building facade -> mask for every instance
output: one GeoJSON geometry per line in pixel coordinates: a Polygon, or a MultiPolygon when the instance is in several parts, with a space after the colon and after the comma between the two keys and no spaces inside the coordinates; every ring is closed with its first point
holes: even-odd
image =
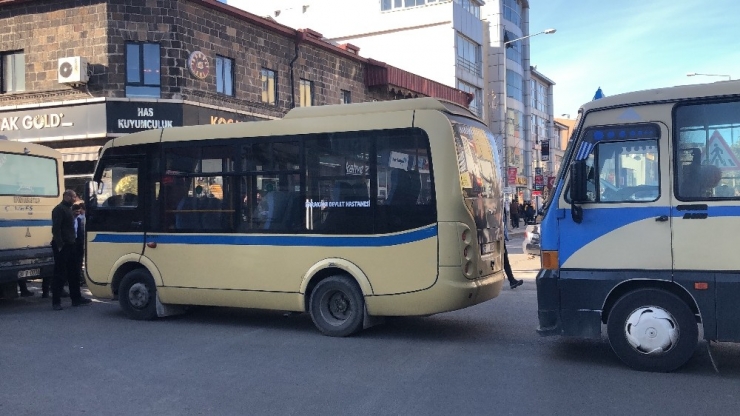
{"type": "Polygon", "coordinates": [[[250,0],[225,0],[230,4],[296,27],[313,27],[323,32],[326,40],[335,43],[350,42],[375,57],[393,62],[423,76],[468,92],[475,96],[469,108],[486,122],[497,137],[499,149],[505,162],[501,172],[507,179],[508,198],[517,193],[520,199],[529,198],[535,187],[532,128],[530,56],[529,5],[527,0],[279,0],[268,2],[257,2],[250,0]]]}
{"type": "Polygon", "coordinates": [[[334,44],[322,40],[323,35],[310,29],[298,30],[212,0],[72,0],[52,1],[5,0],[0,10],[0,136],[6,139],[39,143],[62,150],[68,186],[78,189],[93,171],[98,149],[110,138],[146,129],[188,125],[242,122],[280,118],[294,106],[320,105],[432,96],[467,105],[472,97],[467,93],[376,60],[360,57],[358,48],[350,43],[334,44]]]}

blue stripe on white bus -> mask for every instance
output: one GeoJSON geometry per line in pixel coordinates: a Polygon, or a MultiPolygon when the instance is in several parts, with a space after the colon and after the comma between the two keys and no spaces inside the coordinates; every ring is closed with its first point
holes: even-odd
{"type": "Polygon", "coordinates": [[[29,227],[52,226],[52,221],[50,220],[0,220],[0,228],[7,227],[29,227]]]}
{"type": "MultiPolygon", "coordinates": [[[[438,227],[434,225],[405,233],[389,235],[348,237],[350,236],[318,236],[296,235],[234,235],[184,234],[149,234],[146,242],[155,242],[159,244],[218,245],[278,246],[315,247],[384,247],[405,244],[420,241],[438,236],[438,227]]],[[[120,234],[98,233],[91,242],[98,243],[133,243],[144,244],[144,238],[142,234],[120,234]]]]}

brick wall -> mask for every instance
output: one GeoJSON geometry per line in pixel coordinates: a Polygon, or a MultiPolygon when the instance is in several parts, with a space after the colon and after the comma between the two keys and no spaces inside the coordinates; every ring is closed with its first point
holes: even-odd
{"type": "Polygon", "coordinates": [[[94,74],[90,81],[91,94],[100,94],[104,87],[107,62],[107,6],[104,0],[73,0],[71,1],[46,1],[24,2],[0,7],[0,52],[24,50],[26,64],[25,93],[11,94],[0,94],[0,106],[37,102],[63,100],[90,97],[85,89],[76,89],[57,82],[58,58],[77,55],[88,57],[91,61],[94,74]]]}
{"type": "MultiPolygon", "coordinates": [[[[236,12],[223,13],[197,1],[181,0],[84,0],[60,1],[43,0],[11,4],[0,9],[0,51],[24,50],[26,55],[26,93],[0,94],[0,106],[81,98],[92,96],[125,97],[125,43],[129,41],[161,43],[161,98],[183,99],[239,109],[272,116],[281,116],[291,108],[292,95],[290,65],[295,56],[295,33],[286,27],[276,31],[246,21],[236,12]],[[87,87],[71,87],[57,82],[57,58],[78,55],[89,59],[92,75],[87,87]],[[231,97],[216,93],[215,70],[215,55],[220,55],[234,60],[234,79],[235,95],[231,97]],[[263,67],[276,71],[278,93],[276,106],[261,103],[260,72],[263,67]],[[208,56],[211,64],[211,75],[202,81],[192,76],[186,68],[187,57],[193,50],[200,50],[208,56]]],[[[298,56],[293,65],[295,100],[299,103],[298,84],[301,78],[313,81],[315,105],[340,103],[340,90],[350,90],[353,103],[394,97],[384,91],[368,91],[364,84],[364,65],[361,60],[301,41],[298,56]]]]}

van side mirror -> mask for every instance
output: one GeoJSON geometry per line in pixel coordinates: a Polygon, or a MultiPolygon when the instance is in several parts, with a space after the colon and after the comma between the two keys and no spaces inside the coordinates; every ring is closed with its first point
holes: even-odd
{"type": "Polygon", "coordinates": [[[587,183],[588,167],[585,161],[576,161],[571,164],[570,173],[570,198],[573,203],[580,203],[587,202],[589,199],[587,193],[587,183]]]}
{"type": "Polygon", "coordinates": [[[571,204],[571,216],[573,221],[580,224],[583,219],[583,208],[575,204],[583,203],[588,201],[587,188],[587,183],[588,167],[584,161],[576,161],[571,164],[570,171],[570,184],[569,184],[571,204]]]}

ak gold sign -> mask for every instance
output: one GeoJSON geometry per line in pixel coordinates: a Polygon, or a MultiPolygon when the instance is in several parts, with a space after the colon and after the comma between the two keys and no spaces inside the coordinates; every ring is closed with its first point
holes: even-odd
{"type": "Polygon", "coordinates": [[[40,130],[46,128],[70,127],[75,124],[71,122],[64,122],[64,113],[61,112],[57,113],[49,113],[30,115],[4,117],[0,118],[0,132],[9,131],[29,130],[34,129],[40,130]]]}

